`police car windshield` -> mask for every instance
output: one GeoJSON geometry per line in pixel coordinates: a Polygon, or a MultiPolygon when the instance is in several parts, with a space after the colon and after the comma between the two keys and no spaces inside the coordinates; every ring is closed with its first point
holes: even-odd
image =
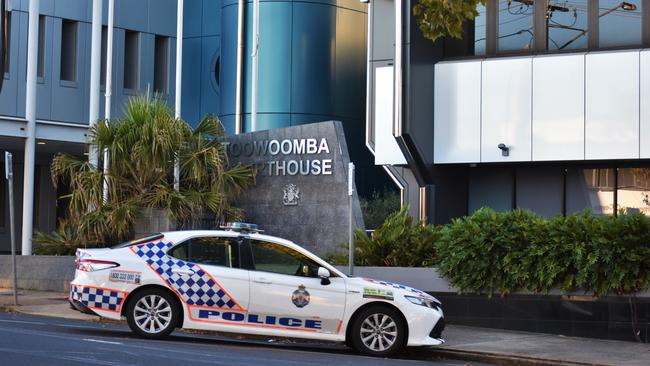
{"type": "Polygon", "coordinates": [[[117,249],[127,247],[152,241],[163,238],[165,236],[161,233],[158,233],[153,235],[134,240],[126,242],[121,243],[114,246],[110,247],[110,249],[117,249]]]}

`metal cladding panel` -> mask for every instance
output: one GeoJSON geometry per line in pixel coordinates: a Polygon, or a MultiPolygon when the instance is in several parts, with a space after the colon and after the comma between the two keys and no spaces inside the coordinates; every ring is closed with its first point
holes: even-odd
{"type": "Polygon", "coordinates": [[[626,51],[624,52],[596,53],[586,55],[586,92],[585,159],[628,159],[639,158],[639,51],[626,51]]]}
{"type": "Polygon", "coordinates": [[[539,57],[533,58],[533,81],[532,134],[533,138],[532,149],[532,156],[534,161],[561,160],[584,160],[584,127],[585,111],[584,69],[585,57],[582,53],[576,55],[539,57]]]}
{"type": "Polygon", "coordinates": [[[236,99],[236,87],[237,81],[236,77],[237,69],[237,15],[238,9],[236,5],[227,6],[222,9],[221,25],[222,29],[221,50],[221,65],[220,88],[222,92],[220,94],[220,116],[224,115],[235,114],[236,99]]]}
{"type": "Polygon", "coordinates": [[[650,158],[650,51],[641,51],[640,56],[640,135],[640,158],[645,159],[650,158]]]}
{"type": "Polygon", "coordinates": [[[482,69],[482,95],[481,162],[500,162],[531,161],[531,126],[532,62],[531,58],[513,58],[484,61],[482,69]],[[502,152],[497,146],[502,143],[509,147],[509,156],[502,156],[502,152]]]}
{"type": "Polygon", "coordinates": [[[481,61],[469,61],[471,62],[439,63],[435,65],[434,118],[434,163],[458,163],[481,162],[481,61]]]}
{"type": "MultiPolygon", "coordinates": [[[[260,3],[260,36],[258,82],[258,112],[279,113],[289,113],[291,106],[291,64],[290,60],[291,50],[291,31],[292,7],[290,2],[260,3]]],[[[290,125],[288,118],[282,127],[290,125]]]]}
{"type": "Polygon", "coordinates": [[[332,6],[312,3],[293,3],[292,26],[292,45],[291,62],[292,66],[291,99],[291,113],[297,113],[330,114],[334,107],[335,70],[336,28],[336,8],[332,6]]]}
{"type": "Polygon", "coordinates": [[[375,68],[374,108],[375,148],[375,165],[395,165],[406,164],[406,160],[403,155],[393,135],[393,92],[394,88],[393,77],[393,66],[375,68]]]}
{"type": "MultiPolygon", "coordinates": [[[[219,111],[219,86],[217,82],[215,70],[220,51],[219,47],[220,43],[220,36],[201,37],[201,61],[199,74],[200,80],[200,118],[208,114],[218,115],[219,111]]],[[[191,65],[193,68],[197,65],[191,65]]]]}

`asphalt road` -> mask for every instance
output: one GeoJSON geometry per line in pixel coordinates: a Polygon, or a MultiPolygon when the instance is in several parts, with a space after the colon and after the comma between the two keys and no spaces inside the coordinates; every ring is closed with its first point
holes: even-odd
{"type": "Polygon", "coordinates": [[[328,345],[300,344],[280,340],[273,342],[266,340],[242,340],[235,337],[216,335],[198,335],[177,331],[166,340],[147,340],[134,337],[125,324],[112,324],[33,316],[10,313],[0,313],[0,366],[25,365],[35,366],[80,365],[97,365],[118,366],[141,365],[172,366],[193,365],[255,366],[266,365],[299,366],[324,365],[369,365],[378,366],[393,365],[467,365],[463,361],[441,360],[430,361],[436,352],[430,349],[418,349],[410,350],[400,358],[378,359],[358,355],[346,347],[332,344],[328,345]]]}

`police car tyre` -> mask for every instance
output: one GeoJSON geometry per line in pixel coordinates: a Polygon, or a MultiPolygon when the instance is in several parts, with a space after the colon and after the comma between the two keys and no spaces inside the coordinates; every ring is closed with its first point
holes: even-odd
{"type": "Polygon", "coordinates": [[[359,352],[366,355],[383,357],[392,355],[402,349],[405,344],[406,331],[406,327],[400,315],[395,311],[387,306],[373,305],[361,311],[356,317],[353,322],[350,334],[351,337],[350,342],[355,349],[359,352]]]}
{"type": "Polygon", "coordinates": [[[155,339],[167,336],[176,328],[178,323],[180,310],[175,298],[169,292],[159,289],[151,288],[153,289],[147,289],[135,294],[130,300],[127,307],[126,316],[129,327],[133,332],[142,337],[155,339]]]}

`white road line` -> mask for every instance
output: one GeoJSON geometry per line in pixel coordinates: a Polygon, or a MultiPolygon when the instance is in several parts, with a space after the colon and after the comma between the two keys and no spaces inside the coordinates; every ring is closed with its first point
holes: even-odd
{"type": "Polygon", "coordinates": [[[29,324],[42,325],[47,325],[47,323],[39,322],[25,321],[7,320],[0,320],[0,322],[17,323],[29,324]]]}
{"type": "Polygon", "coordinates": [[[124,343],[118,342],[108,341],[92,339],[82,339],[85,341],[100,343],[106,344],[121,345],[124,343]]]}

